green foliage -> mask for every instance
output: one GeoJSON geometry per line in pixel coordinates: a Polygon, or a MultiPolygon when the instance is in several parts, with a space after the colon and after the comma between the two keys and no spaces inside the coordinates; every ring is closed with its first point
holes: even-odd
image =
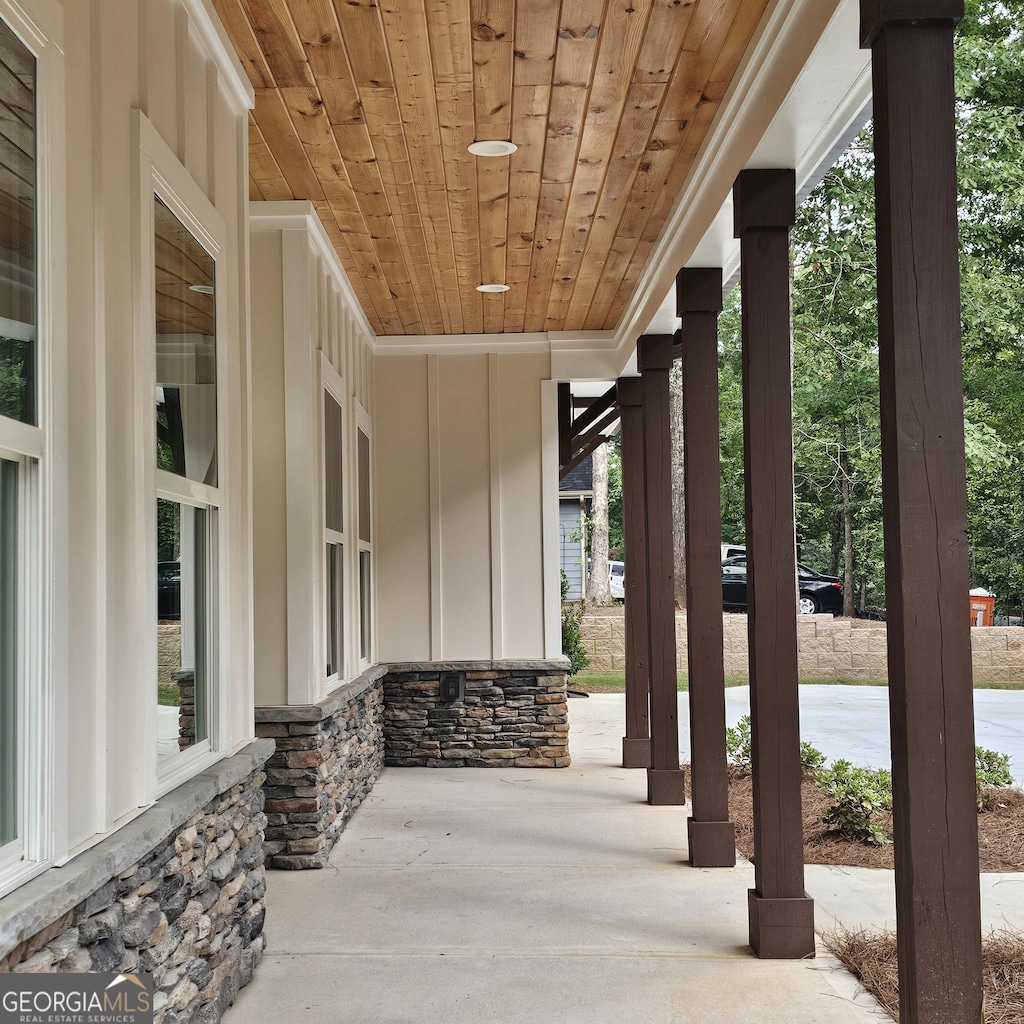
{"type": "Polygon", "coordinates": [[[26,400],[29,396],[29,387],[34,345],[30,342],[7,337],[0,337],[0,415],[22,421],[25,412],[26,400]]]}
{"type": "Polygon", "coordinates": [[[726,728],[726,742],[728,759],[745,775],[750,774],[752,749],[751,744],[751,725],[750,716],[746,715],[741,718],[734,727],[726,728]]]}
{"type": "Polygon", "coordinates": [[[807,775],[811,775],[815,774],[823,768],[827,759],[826,755],[807,741],[802,741],[800,745],[802,771],[807,775]]]}
{"type": "Polygon", "coordinates": [[[991,809],[996,790],[1011,787],[1014,780],[1011,772],[1009,755],[985,748],[976,746],[976,779],[978,807],[979,811],[991,809]]]}
{"type": "Polygon", "coordinates": [[[836,760],[831,769],[819,771],[815,779],[816,786],[832,798],[832,803],[823,820],[827,824],[834,825],[847,838],[873,845],[886,845],[892,842],[885,830],[871,820],[876,811],[891,808],[892,802],[891,774],[883,770],[876,771],[853,766],[848,760],[836,760]]]}
{"type": "Polygon", "coordinates": [[[621,457],[621,434],[616,434],[606,445],[608,460],[608,536],[609,558],[613,560],[624,560],[624,530],[621,457]]]}
{"type": "Polygon", "coordinates": [[[572,603],[567,601],[568,589],[568,582],[565,572],[561,571],[561,582],[562,612],[561,620],[562,644],[563,655],[570,660],[570,677],[589,665],[589,655],[582,641],[580,627],[584,612],[583,603],[572,603]]]}

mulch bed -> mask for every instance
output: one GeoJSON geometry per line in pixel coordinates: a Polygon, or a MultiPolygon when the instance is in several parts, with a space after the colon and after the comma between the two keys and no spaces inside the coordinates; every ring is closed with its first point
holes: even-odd
{"type": "MultiPolygon", "coordinates": [[[[1006,931],[994,931],[983,939],[984,1024],[1019,1024],[1024,1018],[1024,934],[1006,931]]],[[[871,933],[862,931],[848,932],[843,931],[824,936],[826,944],[836,956],[878,1000],[894,1020],[898,1020],[899,1006],[896,937],[894,932],[871,933]]]]}
{"type": "MultiPolygon", "coordinates": [[[[895,932],[839,931],[822,936],[827,946],[872,995],[896,1021],[899,1017],[898,975],[895,932]]],[[[983,1024],[1021,1024],[1024,1020],[1024,933],[1009,931],[994,931],[983,939],[985,1005],[983,1024]]],[[[874,847],[846,838],[822,821],[830,802],[809,777],[802,784],[805,863],[881,868],[893,868],[893,845],[874,847]]],[[[987,809],[978,815],[980,869],[985,872],[1024,871],[1024,792],[1018,789],[990,790],[987,809]]],[[[730,814],[736,826],[738,850],[753,861],[752,779],[730,768],[730,814]]],[[[873,818],[892,836],[892,812],[878,812],[873,818]]]]}
{"type": "MultiPolygon", "coordinates": [[[[892,845],[876,847],[848,839],[822,821],[831,801],[808,777],[802,785],[805,863],[843,865],[873,868],[894,868],[892,845]]],[[[1024,871],[1024,792],[1015,789],[992,791],[991,808],[978,816],[980,868],[982,872],[1024,871]]],[[[729,805],[731,816],[736,826],[737,848],[749,859],[753,859],[752,783],[749,776],[742,776],[731,768],[729,805]]],[[[892,812],[877,812],[874,818],[892,838],[892,812]]]]}

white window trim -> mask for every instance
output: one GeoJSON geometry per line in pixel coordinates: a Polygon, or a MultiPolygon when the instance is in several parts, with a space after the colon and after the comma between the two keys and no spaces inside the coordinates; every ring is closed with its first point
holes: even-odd
{"type": "Polygon", "coordinates": [[[132,112],[140,162],[134,208],[138,217],[138,250],[135,265],[137,304],[136,420],[142,464],[145,589],[145,622],[152,625],[144,640],[146,705],[144,749],[152,753],[152,769],[144,781],[148,803],[157,799],[230,753],[231,690],[229,683],[226,590],[229,569],[223,533],[229,520],[228,500],[223,486],[213,487],[157,469],[155,412],[156,354],[153,336],[155,319],[154,197],[158,197],[215,261],[215,297],[217,392],[217,444],[219,475],[224,476],[224,453],[228,451],[227,346],[224,328],[228,320],[228,290],[230,286],[229,237],[225,221],[145,115],[138,108],[132,112]],[[156,503],[158,497],[210,508],[219,521],[219,538],[212,553],[217,585],[210,609],[215,637],[211,663],[208,740],[158,762],[156,697],[157,667],[156,503]]]}
{"type": "MultiPolygon", "coordinates": [[[[0,443],[9,459],[18,463],[18,570],[19,576],[17,696],[18,710],[18,839],[0,850],[0,898],[44,870],[67,849],[67,670],[67,483],[61,470],[66,453],[66,296],[65,81],[62,7],[54,0],[37,0],[29,12],[14,0],[0,0],[0,18],[36,58],[36,287],[35,356],[39,386],[36,427],[9,420],[0,421],[0,443]]],[[[7,320],[4,328],[26,329],[7,320]]]]}
{"type": "Polygon", "coordinates": [[[375,571],[373,548],[376,531],[374,516],[374,450],[371,418],[359,401],[354,396],[351,402],[353,409],[353,427],[351,440],[354,517],[355,531],[353,584],[356,600],[354,607],[360,609],[354,625],[355,655],[360,672],[374,664],[377,648],[377,625],[375,571]],[[369,442],[369,474],[368,489],[370,505],[370,543],[359,538],[358,518],[359,485],[358,476],[358,439],[357,430],[362,430],[369,442]],[[361,637],[362,596],[360,591],[359,556],[363,551],[370,554],[370,622],[369,653],[367,657],[363,657],[361,637]]]}
{"type": "Polygon", "coordinates": [[[352,556],[348,538],[352,522],[351,496],[353,489],[348,472],[352,464],[351,450],[352,434],[346,412],[348,405],[343,377],[337,371],[324,352],[320,351],[319,433],[317,443],[321,450],[321,498],[319,504],[320,521],[323,525],[320,552],[323,636],[321,647],[319,676],[323,682],[324,692],[328,693],[346,683],[351,677],[353,642],[351,626],[351,601],[352,556]],[[344,481],[343,512],[345,530],[340,532],[329,529],[325,523],[326,468],[326,452],[323,448],[326,411],[324,394],[328,392],[341,408],[344,431],[342,454],[343,462],[341,469],[344,481]],[[328,543],[342,545],[342,581],[343,609],[341,631],[343,655],[337,672],[327,676],[326,656],[329,602],[327,593],[328,581],[324,554],[328,543]]]}

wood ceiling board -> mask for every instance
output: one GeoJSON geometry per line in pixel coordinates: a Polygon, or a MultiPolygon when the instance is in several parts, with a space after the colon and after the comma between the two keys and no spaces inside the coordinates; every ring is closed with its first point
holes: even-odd
{"type": "Polygon", "coordinates": [[[262,136],[294,198],[318,200],[323,199],[323,190],[310,163],[280,91],[276,89],[256,89],[254,115],[262,136]]]}
{"type": "MultiPolygon", "coordinates": [[[[335,0],[335,9],[338,23],[342,31],[349,62],[357,88],[361,91],[364,87],[375,88],[393,87],[392,69],[376,0],[335,0]]],[[[293,4],[303,0],[292,0],[293,4]]]]}
{"type": "Polygon", "coordinates": [[[242,0],[213,0],[215,8],[231,39],[238,57],[245,70],[250,81],[254,88],[272,88],[275,83],[274,78],[249,18],[242,5],[242,0]]]}
{"type": "Polygon", "coordinates": [[[282,88],[288,87],[313,86],[314,80],[286,0],[242,0],[242,5],[272,76],[273,85],[282,88]]]}
{"type": "Polygon", "coordinates": [[[468,86],[472,84],[473,75],[472,34],[469,0],[425,0],[424,6],[427,23],[434,83],[436,87],[447,86],[468,86]]]}
{"type": "Polygon", "coordinates": [[[532,262],[523,329],[528,332],[541,331],[547,314],[547,306],[552,284],[552,277],[557,264],[558,252],[570,191],[570,183],[554,182],[542,182],[535,233],[534,257],[532,262]]]}
{"type": "Polygon", "coordinates": [[[325,220],[351,279],[362,278],[358,295],[372,324],[385,333],[433,334],[612,329],[658,237],[767,0],[468,0],[407,0],[384,7],[371,0],[215,0],[258,91],[250,138],[250,168],[257,197],[311,199],[325,220]],[[510,158],[483,161],[467,153],[470,141],[511,137],[521,148],[510,158]],[[497,297],[481,297],[474,286],[488,280],[507,282],[512,290],[497,297]]]}
{"type": "Polygon", "coordinates": [[[470,9],[474,79],[474,95],[476,134],[478,140],[508,140],[511,134],[512,92],[514,45],[515,0],[471,0],[470,9]]]}
{"type": "Polygon", "coordinates": [[[33,159],[35,148],[35,134],[33,128],[25,123],[15,112],[5,105],[0,104],[0,137],[9,145],[15,148],[29,160],[33,159]]]}
{"type": "MultiPolygon", "coordinates": [[[[560,9],[559,5],[548,0],[517,0],[516,11],[513,77],[513,87],[536,85],[550,87],[553,75],[560,9]]],[[[518,132],[518,123],[514,121],[518,132]]]]}

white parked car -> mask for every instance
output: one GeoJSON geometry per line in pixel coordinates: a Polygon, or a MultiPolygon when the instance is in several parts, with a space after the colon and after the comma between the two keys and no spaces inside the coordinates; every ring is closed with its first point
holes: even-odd
{"type": "Polygon", "coordinates": [[[625,596],[624,585],[624,563],[621,561],[608,561],[609,583],[610,592],[613,599],[624,601],[625,596]]]}

